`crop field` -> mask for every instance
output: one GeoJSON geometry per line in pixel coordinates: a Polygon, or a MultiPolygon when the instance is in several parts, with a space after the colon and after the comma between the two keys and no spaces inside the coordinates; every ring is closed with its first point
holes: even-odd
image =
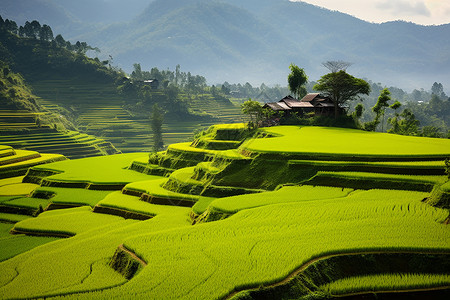
{"type": "Polygon", "coordinates": [[[420,291],[445,298],[450,291],[450,213],[448,205],[449,180],[444,171],[444,158],[450,156],[448,140],[407,137],[359,132],[338,129],[283,126],[260,130],[254,138],[247,138],[241,125],[233,125],[227,131],[217,126],[192,143],[176,144],[155,155],[132,153],[64,161],[31,167],[25,177],[13,177],[0,180],[0,207],[16,207],[18,212],[0,211],[0,271],[0,299],[19,299],[61,297],[72,299],[223,299],[296,298],[321,299],[339,296],[401,291],[420,291]],[[368,142],[389,144],[391,154],[376,145],[372,153],[363,145],[353,146],[368,142]],[[313,140],[317,135],[337,147],[335,152],[313,140]],[[347,147],[338,140],[339,135],[353,145],[347,147]],[[220,141],[236,141],[230,149],[220,141]],[[150,175],[153,169],[166,176],[150,175]],[[348,268],[348,262],[358,262],[348,268]]]}
{"type": "Polygon", "coordinates": [[[265,132],[273,136],[273,138],[251,139],[242,149],[252,152],[263,153],[280,152],[285,153],[306,154],[327,155],[333,154],[338,157],[351,155],[358,156],[375,156],[379,158],[404,157],[411,157],[436,158],[448,156],[450,147],[450,140],[445,139],[422,138],[407,136],[400,136],[396,135],[340,128],[309,127],[287,126],[264,129],[265,132]]]}
{"type": "Polygon", "coordinates": [[[121,153],[109,143],[105,142],[105,140],[77,132],[69,131],[62,132],[51,129],[47,129],[39,129],[37,133],[25,131],[24,132],[20,131],[6,135],[0,131],[0,143],[8,145],[16,149],[20,149],[36,151],[46,153],[55,153],[63,155],[71,159],[81,158],[102,155],[121,153]]]}
{"type": "Polygon", "coordinates": [[[64,160],[66,159],[63,155],[57,154],[41,154],[35,151],[20,150],[16,150],[9,146],[0,146],[0,167],[0,186],[2,186],[1,179],[6,178],[17,177],[23,175],[27,172],[28,168],[36,165],[49,163],[52,162],[64,160]]]}
{"type": "MultiPolygon", "coordinates": [[[[96,85],[83,81],[55,79],[51,80],[42,80],[33,82],[33,87],[37,95],[42,98],[38,102],[50,111],[58,111],[57,105],[64,107],[70,107],[76,111],[78,116],[77,120],[79,129],[84,132],[100,137],[111,143],[123,152],[134,152],[151,151],[153,143],[149,120],[135,117],[122,107],[128,102],[117,93],[116,88],[112,85],[96,85]]],[[[205,95],[189,96],[181,93],[181,98],[188,102],[192,112],[202,115],[208,114],[213,119],[197,120],[174,120],[170,118],[165,118],[163,126],[163,139],[166,145],[189,141],[192,137],[194,132],[208,127],[216,123],[231,123],[244,121],[239,106],[220,102],[211,99],[211,95],[205,95]]],[[[154,91],[155,95],[162,92],[154,91]]]]}

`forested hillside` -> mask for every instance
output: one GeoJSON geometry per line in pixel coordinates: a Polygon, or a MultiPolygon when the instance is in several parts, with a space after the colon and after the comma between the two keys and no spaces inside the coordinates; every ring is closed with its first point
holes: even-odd
{"type": "MultiPolygon", "coordinates": [[[[75,6],[67,1],[37,1],[30,3],[25,0],[13,1],[17,7],[28,7],[22,11],[29,12],[31,7],[36,8],[35,18],[31,13],[29,18],[47,20],[52,27],[57,28],[71,41],[83,40],[100,48],[102,60],[112,55],[115,63],[125,70],[131,72],[133,63],[139,62],[145,67],[174,68],[177,63],[194,73],[201,74],[213,83],[228,81],[274,84],[285,82],[285,67],[293,62],[304,67],[312,80],[317,80],[324,71],[321,65],[323,61],[340,59],[352,62],[355,75],[405,89],[426,88],[435,82],[448,82],[450,42],[446,37],[450,35],[450,25],[426,26],[398,21],[379,24],[365,22],[349,15],[321,8],[302,2],[291,2],[287,0],[244,1],[230,0],[213,1],[199,0],[157,0],[144,2],[139,0],[131,1],[126,8],[116,2],[90,1],[88,5],[75,6]],[[119,16],[109,12],[115,7],[122,7],[123,13],[119,16]],[[50,20],[45,12],[51,9],[57,13],[50,20]]],[[[10,17],[20,16],[18,10],[6,9],[10,17]]]]}
{"type": "Polygon", "coordinates": [[[21,25],[11,20],[1,19],[1,56],[14,72],[20,73],[33,90],[38,99],[38,103],[48,110],[65,116],[73,122],[75,128],[84,132],[105,138],[118,145],[125,151],[151,149],[151,131],[149,127],[149,118],[153,105],[158,104],[165,112],[164,131],[167,142],[185,141],[197,129],[217,122],[226,121],[231,122],[240,121],[238,107],[232,104],[220,89],[211,89],[206,86],[206,78],[181,71],[179,65],[175,71],[152,69],[148,71],[137,69],[129,77],[119,68],[112,66],[112,60],[89,59],[85,54],[89,50],[98,51],[98,49],[80,41],[73,43],[66,41],[59,33],[55,38],[52,28],[35,20],[21,25]],[[148,84],[148,79],[156,79],[154,84],[148,84]]]}

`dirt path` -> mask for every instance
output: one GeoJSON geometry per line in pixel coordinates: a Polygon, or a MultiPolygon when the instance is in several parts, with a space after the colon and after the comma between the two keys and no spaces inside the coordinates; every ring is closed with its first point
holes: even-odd
{"type": "MultiPolygon", "coordinates": [[[[288,275],[286,278],[279,282],[262,286],[265,288],[271,288],[281,286],[287,283],[300,273],[307,269],[311,265],[321,260],[325,260],[334,257],[347,256],[357,255],[378,254],[439,254],[450,255],[450,252],[432,252],[410,251],[398,251],[394,252],[386,251],[373,251],[369,252],[356,252],[346,253],[332,254],[318,257],[311,260],[307,262],[303,265],[288,275]]],[[[401,290],[381,291],[376,291],[376,293],[397,292],[404,292],[427,291],[438,290],[443,289],[450,288],[450,286],[443,287],[439,287],[420,289],[401,290]]],[[[259,290],[260,286],[256,288],[252,288],[235,291],[230,294],[223,299],[230,299],[239,293],[243,291],[252,291],[259,290]]],[[[343,297],[355,295],[366,294],[370,293],[372,294],[375,292],[360,292],[352,294],[332,295],[338,297],[343,297]]]]}
{"type": "Polygon", "coordinates": [[[147,263],[136,255],[135,253],[129,250],[122,244],[120,244],[118,248],[123,251],[127,253],[129,255],[134,259],[140,263],[143,267],[146,267],[147,265],[147,263]]]}

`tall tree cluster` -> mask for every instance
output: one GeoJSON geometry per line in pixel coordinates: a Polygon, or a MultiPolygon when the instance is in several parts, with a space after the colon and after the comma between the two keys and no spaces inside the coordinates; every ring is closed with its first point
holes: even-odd
{"type": "Polygon", "coordinates": [[[55,45],[62,48],[66,48],[67,50],[85,54],[88,50],[101,51],[97,48],[90,47],[86,42],[77,41],[75,44],[71,44],[70,41],[65,41],[63,37],[59,33],[55,38],[53,32],[50,26],[46,24],[41,25],[38,21],[34,20],[30,22],[27,20],[23,26],[18,26],[16,22],[8,19],[4,20],[0,15],[0,28],[14,34],[18,35],[19,37],[39,40],[44,41],[51,42],[55,45]]]}

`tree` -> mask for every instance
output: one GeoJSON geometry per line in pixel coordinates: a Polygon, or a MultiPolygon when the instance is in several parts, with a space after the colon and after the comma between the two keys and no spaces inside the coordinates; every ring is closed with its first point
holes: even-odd
{"type": "Polygon", "coordinates": [[[259,102],[249,99],[241,105],[242,113],[250,116],[250,122],[253,125],[258,122],[263,118],[264,114],[263,108],[259,102]]]}
{"type": "Polygon", "coordinates": [[[66,42],[62,36],[63,35],[59,34],[55,37],[55,41],[58,47],[66,47],[66,42]]]}
{"type": "Polygon", "coordinates": [[[299,99],[304,97],[307,93],[305,86],[308,80],[308,78],[305,73],[303,69],[293,64],[292,63],[289,67],[291,71],[291,72],[288,76],[288,83],[290,91],[299,99]]]}
{"type": "Polygon", "coordinates": [[[339,71],[346,71],[347,68],[352,65],[352,63],[343,61],[328,61],[321,64],[328,69],[333,73],[335,73],[339,71]]]}
{"type": "Polygon", "coordinates": [[[49,26],[45,24],[40,28],[39,33],[39,39],[42,40],[47,41],[51,41],[54,39],[53,32],[50,26],[49,26]]]}
{"type": "Polygon", "coordinates": [[[397,115],[393,118],[389,118],[388,121],[392,126],[392,128],[388,130],[388,133],[393,133],[403,135],[416,135],[418,131],[418,129],[419,121],[416,119],[414,114],[408,109],[404,109],[404,110],[400,115],[396,114],[397,115]]]}
{"type": "Polygon", "coordinates": [[[376,124],[374,129],[374,131],[379,123],[380,123],[379,118],[383,116],[383,119],[381,123],[382,127],[381,131],[383,132],[384,130],[383,125],[384,127],[384,121],[385,109],[390,106],[389,105],[388,103],[391,99],[391,95],[390,91],[386,88],[380,92],[380,96],[378,97],[378,101],[372,109],[372,111],[376,113],[376,118],[375,116],[376,124]]]}
{"type": "Polygon", "coordinates": [[[442,84],[440,83],[434,82],[431,89],[432,94],[435,95],[440,98],[445,98],[446,96],[444,92],[444,89],[442,84]]]}
{"type": "Polygon", "coordinates": [[[390,106],[389,107],[389,108],[394,109],[395,113],[397,109],[401,107],[402,104],[398,101],[396,101],[390,106]]]}
{"type": "Polygon", "coordinates": [[[343,106],[347,101],[352,100],[359,99],[359,94],[363,94],[368,95],[370,92],[370,86],[367,82],[362,79],[356,78],[342,70],[341,71],[329,73],[323,76],[319,79],[317,84],[312,88],[315,90],[320,91],[326,96],[331,98],[334,103],[335,109],[335,118],[337,118],[339,114],[339,108],[343,106]]]}
{"type": "Polygon", "coordinates": [[[153,134],[153,151],[156,152],[162,149],[164,145],[162,135],[162,126],[164,118],[163,111],[158,105],[159,104],[155,103],[152,108],[151,119],[151,126],[153,134]]]}
{"type": "Polygon", "coordinates": [[[362,116],[364,109],[364,105],[360,103],[359,103],[355,106],[354,110],[355,109],[352,115],[354,118],[358,120],[362,116]]]}

